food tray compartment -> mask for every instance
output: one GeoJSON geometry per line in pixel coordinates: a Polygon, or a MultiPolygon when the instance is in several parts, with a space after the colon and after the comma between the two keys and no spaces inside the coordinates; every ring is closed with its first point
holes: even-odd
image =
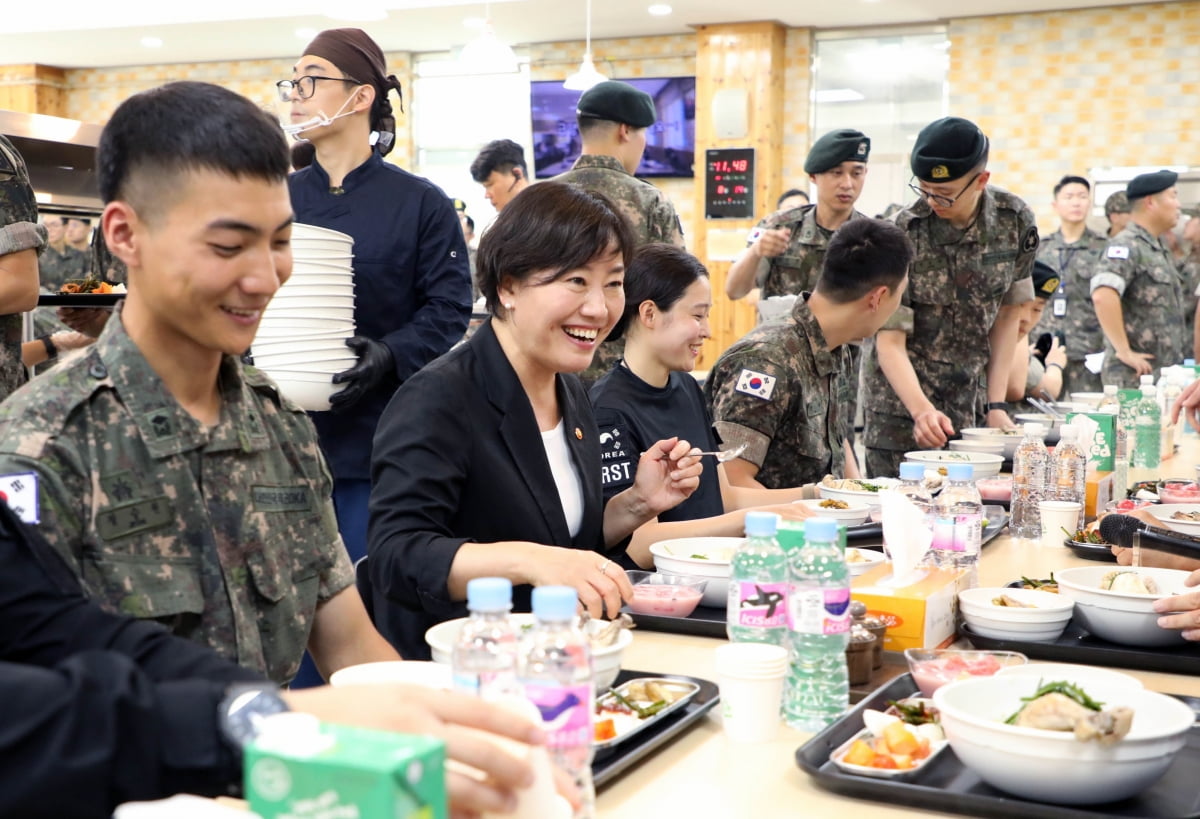
{"type": "Polygon", "coordinates": [[[127,295],[126,293],[114,293],[84,294],[41,294],[38,298],[38,306],[93,307],[110,307],[115,305],[127,295]]]}

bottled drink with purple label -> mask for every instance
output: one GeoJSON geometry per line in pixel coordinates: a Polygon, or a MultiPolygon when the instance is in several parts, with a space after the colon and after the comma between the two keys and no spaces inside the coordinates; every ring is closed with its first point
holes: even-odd
{"type": "Polygon", "coordinates": [[[573,587],[545,586],[533,589],[532,603],[536,624],[520,641],[517,674],[526,696],[540,711],[551,759],[571,776],[579,789],[582,804],[574,819],[593,819],[595,797],[591,771],[594,700],[592,657],[589,639],[575,623],[577,593],[573,587]]]}
{"type": "Polygon", "coordinates": [[[788,555],[791,590],[789,600],[789,662],[784,699],[784,716],[789,726],[806,731],[819,731],[840,717],[849,706],[849,688],[846,650],[852,617],[850,613],[850,580],[844,554],[837,546],[837,522],[827,518],[811,518],[805,521],[805,545],[788,555]]]}
{"type": "Polygon", "coordinates": [[[746,540],[737,549],[732,557],[727,609],[727,635],[732,642],[760,642],[786,646],[788,578],[786,557],[777,539],[778,516],[772,513],[760,512],[746,512],[745,519],[746,540]]]}

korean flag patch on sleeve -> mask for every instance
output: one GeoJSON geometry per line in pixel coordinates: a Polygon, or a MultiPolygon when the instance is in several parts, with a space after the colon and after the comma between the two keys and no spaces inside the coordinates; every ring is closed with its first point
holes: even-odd
{"type": "Polygon", "coordinates": [[[1129,257],[1129,248],[1126,246],[1110,246],[1107,250],[1107,258],[1114,259],[1122,259],[1127,260],[1129,257]]]}
{"type": "Polygon", "coordinates": [[[38,475],[32,472],[0,475],[0,497],[25,524],[36,524],[40,522],[38,488],[38,475]]]}
{"type": "Polygon", "coordinates": [[[735,386],[735,391],[768,401],[771,399],[776,382],[776,377],[748,369],[742,369],[735,386]]]}

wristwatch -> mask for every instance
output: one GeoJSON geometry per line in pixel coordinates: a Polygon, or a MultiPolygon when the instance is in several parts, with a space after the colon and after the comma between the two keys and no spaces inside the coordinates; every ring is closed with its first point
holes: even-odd
{"type": "Polygon", "coordinates": [[[39,337],[45,349],[47,355],[47,359],[54,359],[58,356],[58,351],[52,339],[49,335],[39,337]]]}
{"type": "Polygon", "coordinates": [[[277,685],[265,683],[239,683],[230,686],[217,709],[220,730],[227,744],[239,753],[260,734],[263,719],[274,714],[284,713],[291,710],[282,697],[277,685]]]}
{"type": "Polygon", "coordinates": [[[1010,405],[1006,402],[988,402],[985,409],[989,412],[994,410],[1009,411],[1010,405]]]}

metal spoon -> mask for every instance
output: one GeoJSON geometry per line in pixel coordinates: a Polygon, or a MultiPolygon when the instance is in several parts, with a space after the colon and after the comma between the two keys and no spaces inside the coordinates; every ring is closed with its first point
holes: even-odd
{"type": "Polygon", "coordinates": [[[713,451],[698,451],[694,450],[688,454],[691,456],[714,456],[718,463],[724,463],[741,456],[748,446],[743,443],[729,450],[713,451]]]}

